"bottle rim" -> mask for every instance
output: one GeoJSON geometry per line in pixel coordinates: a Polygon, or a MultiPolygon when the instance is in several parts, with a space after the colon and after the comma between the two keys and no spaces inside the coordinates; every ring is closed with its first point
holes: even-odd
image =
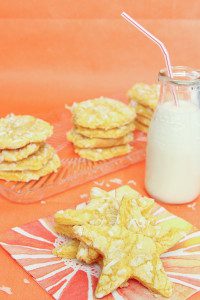
{"type": "Polygon", "coordinates": [[[189,85],[200,84],[200,70],[195,69],[190,67],[184,66],[173,66],[172,68],[173,78],[169,77],[167,74],[167,70],[168,69],[164,68],[159,71],[158,78],[158,80],[161,82],[168,82],[172,84],[179,85],[189,85]]]}

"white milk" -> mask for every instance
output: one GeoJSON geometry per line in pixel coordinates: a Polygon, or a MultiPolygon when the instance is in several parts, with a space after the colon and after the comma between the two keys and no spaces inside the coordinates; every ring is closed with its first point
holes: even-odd
{"type": "Polygon", "coordinates": [[[146,171],[145,185],[148,192],[151,196],[163,202],[170,203],[186,203],[195,199],[200,194],[200,109],[196,106],[188,101],[181,100],[178,108],[171,102],[165,102],[159,105],[157,110],[151,123],[148,135],[146,171]]]}

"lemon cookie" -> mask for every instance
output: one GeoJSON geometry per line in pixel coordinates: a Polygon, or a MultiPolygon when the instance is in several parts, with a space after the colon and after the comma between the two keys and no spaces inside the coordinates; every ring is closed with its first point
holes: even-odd
{"type": "Polygon", "coordinates": [[[75,148],[75,151],[80,157],[88,159],[88,160],[97,161],[113,158],[119,156],[124,155],[130,152],[131,152],[132,148],[129,144],[127,145],[125,145],[108,148],[103,148],[89,149],[75,148]]]}
{"type": "Polygon", "coordinates": [[[65,225],[56,225],[58,226],[71,227],[72,231],[72,236],[81,241],[80,244],[74,243],[75,247],[71,250],[71,245],[66,245],[56,254],[66,258],[73,249],[73,256],[76,252],[76,258],[87,263],[97,262],[101,264],[102,272],[96,290],[96,297],[100,298],[108,294],[120,286],[124,285],[129,278],[134,278],[139,281],[149,289],[166,297],[170,297],[172,293],[172,286],[164,270],[159,256],[177,243],[184,236],[192,230],[192,225],[181,219],[167,219],[158,224],[158,218],[152,214],[154,203],[154,199],[143,197],[136,191],[127,186],[123,186],[117,189],[107,192],[99,188],[93,188],[90,194],[91,200],[88,205],[78,211],[69,209],[65,211],[58,212],[55,216],[55,221],[65,225]]]}
{"type": "Polygon", "coordinates": [[[155,110],[156,107],[158,103],[160,91],[160,86],[157,84],[150,85],[143,83],[137,83],[128,91],[128,95],[129,99],[148,107],[149,107],[154,110],[155,110]]]}
{"type": "Polygon", "coordinates": [[[145,133],[149,132],[148,131],[148,126],[144,125],[136,120],[135,119],[135,123],[136,129],[145,133]]]}
{"type": "Polygon", "coordinates": [[[15,162],[1,162],[0,165],[0,170],[5,171],[14,171],[33,170],[37,170],[41,169],[44,165],[46,165],[49,160],[53,155],[55,152],[54,148],[47,144],[46,144],[42,146],[41,146],[37,152],[26,158],[22,160],[15,162]]]}
{"type": "Polygon", "coordinates": [[[24,159],[38,151],[40,144],[31,143],[21,148],[17,149],[2,150],[0,153],[0,162],[4,161],[9,162],[15,162],[24,159]]]}
{"type": "Polygon", "coordinates": [[[57,154],[54,154],[52,158],[48,161],[46,165],[44,165],[42,169],[36,170],[31,170],[33,171],[28,170],[22,171],[0,171],[0,179],[3,179],[7,181],[15,181],[28,182],[32,180],[38,180],[39,178],[44,176],[53,172],[56,172],[57,170],[60,166],[61,165],[60,160],[57,154]]]}
{"type": "Polygon", "coordinates": [[[77,126],[75,128],[76,132],[84,136],[91,138],[119,138],[124,136],[132,132],[135,128],[135,126],[133,122],[132,122],[128,124],[120,127],[107,130],[99,129],[90,129],[85,127],[77,126]]]}
{"type": "MultiPolygon", "coordinates": [[[[154,200],[150,198],[143,197],[136,191],[132,189],[128,186],[122,186],[108,192],[96,187],[93,187],[90,192],[90,201],[85,207],[80,210],[72,210],[60,211],[55,214],[55,231],[70,238],[75,238],[75,235],[73,231],[73,226],[78,224],[81,225],[88,223],[93,224],[104,224],[114,225],[116,222],[119,209],[122,200],[127,196],[135,200],[137,204],[140,209],[142,216],[146,216],[149,221],[150,217],[150,212],[154,205],[154,200]],[[69,225],[62,225],[67,224],[69,225]]],[[[89,264],[99,261],[99,254],[94,250],[82,242],[81,242],[78,248],[76,258],[89,264]]],[[[63,251],[67,251],[66,246],[63,251]]]]}
{"type": "Polygon", "coordinates": [[[18,115],[10,114],[5,117],[0,119],[0,149],[17,149],[23,147],[28,144],[33,143],[37,143],[45,141],[49,137],[51,136],[53,131],[53,127],[48,123],[42,120],[29,115],[18,115]]]}
{"type": "Polygon", "coordinates": [[[88,138],[76,132],[76,130],[72,130],[67,133],[67,139],[71,142],[77,147],[82,148],[106,148],[121,145],[123,145],[133,141],[133,136],[131,133],[123,137],[119,138],[101,139],[103,138],[88,138]]]}
{"type": "Polygon", "coordinates": [[[166,274],[159,256],[155,242],[151,238],[147,237],[142,234],[136,234],[126,229],[125,227],[117,225],[111,226],[94,226],[89,224],[81,226],[75,226],[74,231],[78,239],[102,254],[103,258],[103,267],[95,293],[96,298],[101,298],[112,292],[129,279],[133,278],[137,280],[152,291],[160,294],[165,297],[170,297],[172,294],[172,284],[166,274]]]}
{"type": "MultiPolygon", "coordinates": [[[[176,244],[184,236],[190,233],[192,229],[192,225],[186,221],[178,217],[170,220],[165,220],[162,222],[158,223],[159,220],[158,217],[154,216],[151,208],[148,214],[143,214],[141,208],[138,204],[135,197],[133,198],[131,193],[125,195],[121,203],[117,220],[117,224],[126,228],[131,231],[147,236],[153,239],[156,244],[158,254],[162,253],[168,250],[176,244]]],[[[149,199],[145,202],[149,203],[149,199]]]]}
{"type": "Polygon", "coordinates": [[[144,105],[137,104],[135,107],[135,108],[137,115],[140,115],[147,118],[151,119],[153,115],[154,111],[148,107],[142,106],[144,105]]]}
{"type": "MultiPolygon", "coordinates": [[[[110,195],[110,193],[103,190],[99,188],[93,188],[91,191],[91,200],[85,208],[78,210],[73,209],[69,209],[65,211],[58,211],[55,215],[55,223],[56,225],[55,230],[58,232],[68,236],[68,237],[73,238],[75,237],[73,230],[73,225],[80,225],[89,223],[98,225],[107,224],[115,224],[118,212],[116,208],[117,203],[114,196],[110,195]]],[[[89,264],[96,262],[99,258],[99,253],[89,247],[83,243],[80,243],[77,252],[76,258],[89,264]]],[[[120,192],[123,194],[123,191],[120,192]]]]}
{"type": "Polygon", "coordinates": [[[151,122],[151,120],[145,117],[138,115],[137,114],[136,121],[138,122],[148,127],[149,127],[149,126],[151,122]]]}
{"type": "Polygon", "coordinates": [[[77,254],[78,248],[78,247],[80,243],[78,240],[75,240],[69,239],[67,242],[62,245],[60,245],[52,250],[53,254],[57,256],[57,257],[71,259],[75,259],[77,254]]]}
{"type": "Polygon", "coordinates": [[[57,223],[55,225],[55,231],[60,234],[64,235],[70,238],[75,238],[75,236],[73,232],[73,227],[69,225],[65,225],[57,223]]]}
{"type": "Polygon", "coordinates": [[[80,126],[92,129],[97,129],[97,128],[106,130],[126,125],[133,121],[135,117],[135,109],[129,106],[122,102],[108,98],[104,97],[94,99],[85,101],[78,103],[72,107],[72,112],[74,124],[80,126]]]}

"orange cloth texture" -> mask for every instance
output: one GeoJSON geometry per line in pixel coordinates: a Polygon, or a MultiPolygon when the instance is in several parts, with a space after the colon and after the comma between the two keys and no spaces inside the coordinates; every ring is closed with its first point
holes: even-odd
{"type": "MultiPolygon", "coordinates": [[[[10,112],[24,114],[30,114],[38,116],[55,109],[64,109],[64,104],[101,96],[102,95],[118,99],[126,99],[126,91],[136,82],[143,82],[152,83],[156,82],[158,71],[165,66],[160,49],[119,16],[121,12],[125,11],[134,17],[164,42],[169,50],[173,65],[186,65],[200,69],[200,54],[199,50],[200,40],[200,0],[183,1],[179,0],[160,1],[156,0],[112,0],[103,0],[99,1],[87,0],[58,0],[33,0],[25,1],[9,0],[0,2],[0,93],[1,117],[10,112]]],[[[0,196],[0,214],[1,232],[14,226],[18,226],[55,213],[59,209],[67,208],[84,201],[79,195],[86,194],[95,183],[91,182],[80,186],[37,203],[28,205],[14,204],[0,196]]],[[[0,248],[0,299],[18,299],[22,300],[51,299],[49,295],[43,290],[0,248]],[[1,290],[2,286],[9,287],[13,290],[11,296],[1,290]]],[[[106,176],[97,181],[104,181],[107,185],[106,189],[109,190],[109,179],[120,178],[125,185],[130,179],[136,182],[135,189],[144,194],[144,163],[139,163],[125,169],[106,176]]],[[[171,212],[189,221],[194,225],[200,228],[200,196],[193,204],[174,206],[164,205],[171,212]]],[[[196,300],[200,298],[200,292],[190,298],[196,300]]]]}

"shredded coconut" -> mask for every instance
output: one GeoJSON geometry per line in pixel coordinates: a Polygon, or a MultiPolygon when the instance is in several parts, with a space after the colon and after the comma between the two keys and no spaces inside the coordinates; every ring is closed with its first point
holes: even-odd
{"type": "Polygon", "coordinates": [[[94,184],[99,186],[103,186],[104,185],[104,181],[100,182],[96,181],[94,181],[94,184]]]}
{"type": "Polygon", "coordinates": [[[83,233],[83,228],[81,227],[77,227],[76,229],[76,233],[80,235],[81,237],[83,233]]]}
{"type": "Polygon", "coordinates": [[[86,205],[87,207],[86,202],[84,202],[79,204],[76,206],[77,211],[78,210],[80,210],[86,207],[86,205]]]}
{"type": "Polygon", "coordinates": [[[91,194],[95,196],[97,196],[97,197],[102,195],[102,191],[98,188],[97,187],[93,187],[91,191],[91,194]]]}
{"type": "Polygon", "coordinates": [[[142,249],[142,243],[138,243],[136,246],[137,249],[142,249]]]}
{"type": "Polygon", "coordinates": [[[29,280],[25,278],[24,280],[23,278],[23,282],[26,284],[29,284],[31,282],[29,280]]]}
{"type": "Polygon", "coordinates": [[[121,185],[122,184],[122,180],[118,178],[115,178],[108,180],[113,183],[115,183],[121,185]]]}
{"type": "Polygon", "coordinates": [[[81,194],[80,197],[82,199],[84,199],[88,197],[88,194],[81,194]]]}
{"type": "Polygon", "coordinates": [[[103,213],[106,208],[108,207],[108,203],[107,202],[105,203],[100,207],[97,209],[100,213],[103,213]]]}
{"type": "Polygon", "coordinates": [[[136,182],[133,180],[129,180],[127,183],[127,184],[131,184],[136,186],[136,182]]]}
{"type": "Polygon", "coordinates": [[[0,286],[0,291],[1,291],[9,295],[10,295],[14,294],[12,293],[12,289],[9,287],[4,286],[0,286]]]}
{"type": "Polygon", "coordinates": [[[129,228],[132,226],[135,226],[133,227],[137,228],[137,224],[135,220],[136,219],[131,219],[128,225],[128,229],[129,228]]]}
{"type": "Polygon", "coordinates": [[[142,264],[143,262],[144,264],[144,258],[143,257],[139,257],[139,256],[135,258],[131,261],[131,266],[136,267],[142,264]]]}
{"type": "Polygon", "coordinates": [[[88,255],[88,248],[82,248],[78,251],[80,252],[78,253],[80,257],[83,256],[81,257],[88,255]]]}
{"type": "Polygon", "coordinates": [[[103,268],[107,270],[109,269],[109,268],[116,264],[119,260],[120,259],[116,259],[112,261],[106,265],[107,266],[103,268]]]}
{"type": "Polygon", "coordinates": [[[126,274],[126,269],[122,269],[118,271],[117,274],[117,275],[121,276],[119,275],[122,275],[126,274]]]}
{"type": "Polygon", "coordinates": [[[193,210],[197,209],[196,208],[196,203],[191,203],[193,204],[188,204],[187,207],[192,209],[193,210]]]}

